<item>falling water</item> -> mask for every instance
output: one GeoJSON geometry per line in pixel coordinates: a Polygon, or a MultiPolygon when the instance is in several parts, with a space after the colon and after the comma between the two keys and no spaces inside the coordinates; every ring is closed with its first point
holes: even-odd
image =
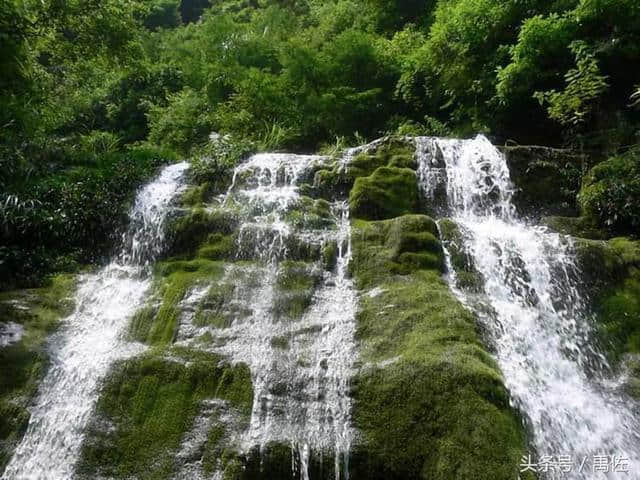
{"type": "Polygon", "coordinates": [[[115,360],[134,354],[142,347],[122,342],[121,334],[129,319],[141,304],[151,284],[144,266],[161,251],[164,239],[163,228],[171,202],[181,187],[183,174],[188,165],[181,163],[166,167],[157,178],[139,192],[130,213],[130,226],[123,239],[123,247],[116,259],[96,273],[82,275],[75,299],[75,310],[64,322],[61,331],[52,338],[50,368],[41,385],[37,399],[30,411],[31,415],[28,427],[1,479],[6,480],[28,479],[32,480],[47,479],[58,480],[72,477],[84,430],[97,398],[97,384],[115,360]]]}
{"type": "MultiPolygon", "coordinates": [[[[346,478],[347,459],[352,437],[348,388],[355,357],[354,341],[356,298],[353,285],[346,272],[351,253],[347,202],[336,201],[332,205],[333,227],[320,229],[296,228],[289,223],[286,215],[302,199],[297,187],[316,166],[329,160],[325,157],[282,154],[258,154],[235,169],[232,185],[222,202],[222,208],[231,210],[242,218],[236,248],[238,259],[250,258],[259,262],[229,264],[220,283],[234,284],[232,296],[227,301],[228,314],[233,318],[225,328],[196,325],[191,314],[182,315],[177,343],[189,344],[192,348],[203,348],[197,339],[207,332],[213,338],[208,349],[251,367],[254,394],[253,405],[248,430],[236,441],[241,451],[248,452],[257,447],[262,451],[272,442],[292,445],[294,478],[308,479],[310,455],[328,454],[334,458],[336,479],[346,478]],[[277,291],[277,279],[287,271],[282,262],[293,258],[290,246],[302,243],[319,248],[330,240],[338,244],[337,264],[332,272],[324,271],[318,262],[308,263],[304,274],[316,278],[318,284],[309,306],[300,318],[280,318],[274,313],[282,292],[277,291]]],[[[197,303],[207,293],[196,289],[191,294],[197,303]]]]}
{"type": "Polygon", "coordinates": [[[452,287],[461,300],[475,311],[486,330],[509,389],[517,405],[526,416],[533,432],[533,445],[539,458],[548,455],[555,462],[565,460],[563,468],[549,468],[549,478],[592,479],[615,478],[640,478],[640,426],[630,410],[630,401],[615,389],[614,383],[605,379],[607,368],[605,359],[591,345],[591,324],[584,298],[579,291],[579,270],[575,265],[570,239],[527,224],[518,218],[511,200],[513,190],[504,156],[482,135],[472,140],[448,140],[422,137],[416,139],[420,183],[426,199],[435,203],[438,191],[444,191],[449,214],[461,230],[465,250],[473,261],[473,267],[484,281],[484,291],[480,296],[456,288],[455,271],[451,276],[452,287]],[[612,462],[619,461],[616,473],[612,462]],[[608,466],[603,465],[603,456],[607,457],[608,466]],[[619,473],[627,468],[629,473],[619,473]]]}

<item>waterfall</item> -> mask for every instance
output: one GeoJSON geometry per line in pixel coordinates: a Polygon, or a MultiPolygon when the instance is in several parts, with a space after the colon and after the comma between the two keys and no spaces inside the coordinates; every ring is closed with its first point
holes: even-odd
{"type": "MultiPolygon", "coordinates": [[[[273,442],[292,446],[293,478],[309,479],[311,456],[333,455],[336,480],[347,478],[348,454],[351,444],[349,381],[353,374],[356,297],[354,287],[347,275],[347,266],[351,255],[350,228],[347,202],[337,200],[330,205],[330,225],[320,228],[292,225],[289,216],[302,200],[298,185],[310,175],[315,167],[330,160],[320,156],[284,154],[256,154],[235,169],[231,186],[217,208],[233,213],[241,220],[235,246],[237,262],[228,264],[220,284],[233,283],[231,303],[232,321],[224,328],[197,325],[192,314],[182,315],[176,343],[220,353],[233,362],[247,364],[251,369],[254,397],[248,429],[235,440],[237,449],[247,454],[256,449],[261,453],[273,442]],[[337,242],[337,261],[332,271],[324,270],[317,260],[302,262],[305,277],[315,279],[316,286],[309,304],[299,316],[279,318],[276,312],[280,301],[285,300],[286,294],[277,290],[278,279],[287,274],[287,262],[298,259],[295,254],[300,248],[318,251],[329,242],[337,242]],[[213,340],[204,347],[197,339],[208,333],[213,340]]],[[[208,293],[206,288],[191,292],[194,303],[208,293]]]]}
{"type": "MultiPolygon", "coordinates": [[[[505,158],[484,136],[470,140],[456,140],[421,137],[415,139],[419,179],[424,197],[431,207],[438,208],[438,191],[445,199],[445,209],[460,230],[463,250],[471,261],[471,266],[483,283],[480,293],[458,287],[455,270],[450,272],[449,279],[452,288],[463,303],[475,311],[485,331],[515,403],[526,417],[533,435],[534,456],[557,462],[546,470],[553,478],[586,479],[619,478],[640,478],[640,427],[631,410],[631,401],[615,390],[616,382],[606,378],[608,370],[604,357],[593,347],[591,325],[587,303],[579,288],[579,270],[575,263],[570,239],[519,219],[511,200],[513,191],[505,158]],[[610,463],[617,458],[621,469],[629,470],[627,476],[610,463]],[[607,458],[606,470],[603,457],[607,458]]],[[[450,252],[446,252],[448,264],[452,263],[450,252]]]]}
{"type": "Polygon", "coordinates": [[[35,403],[30,409],[31,416],[26,432],[2,476],[3,480],[30,479],[63,479],[72,477],[83,436],[83,431],[97,401],[99,381],[104,377],[113,362],[139,352],[142,346],[124,342],[122,333],[132,315],[141,304],[150,286],[150,280],[145,266],[162,251],[164,236],[164,225],[172,200],[181,189],[183,176],[188,164],[180,163],[164,168],[157,178],[140,190],[130,213],[131,224],[123,237],[122,249],[112,262],[97,272],[81,275],[75,299],[75,310],[63,323],[63,327],[51,340],[51,365],[40,387],[35,403]]]}

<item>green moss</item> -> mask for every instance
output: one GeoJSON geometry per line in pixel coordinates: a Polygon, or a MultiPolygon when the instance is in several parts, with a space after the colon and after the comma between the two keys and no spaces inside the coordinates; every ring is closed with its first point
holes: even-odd
{"type": "Polygon", "coordinates": [[[229,237],[234,231],[237,225],[237,219],[227,211],[219,210],[209,211],[202,208],[194,208],[187,215],[174,219],[168,228],[168,234],[171,239],[170,255],[190,256],[195,254],[198,248],[204,243],[210,244],[211,250],[206,249],[201,253],[205,254],[221,255],[229,252],[223,248],[228,245],[229,237]],[[224,245],[218,245],[222,238],[226,239],[224,245]]]}
{"type": "Polygon", "coordinates": [[[422,215],[412,215],[381,222],[356,222],[354,226],[352,271],[360,289],[376,288],[376,295],[361,295],[357,324],[357,339],[362,347],[360,356],[365,365],[354,381],[354,423],[363,436],[363,442],[355,446],[350,463],[353,478],[388,479],[422,478],[429,479],[474,478],[517,479],[519,456],[525,452],[525,433],[517,413],[510,408],[508,395],[497,366],[478,338],[474,317],[453,297],[441,275],[442,257],[434,222],[422,215]],[[403,261],[403,255],[430,255],[439,260],[432,263],[403,261]]]}
{"type": "Polygon", "coordinates": [[[388,138],[377,147],[366,153],[360,153],[353,158],[347,168],[337,162],[332,168],[324,168],[315,172],[313,186],[305,190],[308,194],[318,197],[334,199],[347,196],[357,178],[371,176],[379,167],[387,167],[416,169],[416,165],[413,146],[404,140],[397,138],[388,138]]]}
{"type": "Polygon", "coordinates": [[[202,458],[202,462],[204,473],[210,476],[216,471],[221,472],[223,480],[240,480],[243,476],[245,470],[244,459],[236,450],[228,446],[228,438],[235,432],[229,432],[227,427],[215,422],[208,435],[204,448],[202,458]]]}
{"type": "Polygon", "coordinates": [[[456,223],[449,219],[443,219],[439,221],[439,225],[443,243],[449,253],[451,264],[455,272],[456,287],[474,292],[480,292],[484,283],[482,276],[475,267],[473,257],[468,253],[464,247],[464,238],[460,229],[456,223]]]}
{"type": "MultiPolygon", "coordinates": [[[[621,366],[630,354],[635,355],[640,354],[640,241],[633,241],[626,238],[615,238],[608,241],[595,241],[576,239],[577,253],[580,266],[584,276],[583,280],[588,288],[596,317],[600,341],[612,364],[617,367],[621,366]]],[[[640,385],[640,369],[630,368],[629,387],[632,391],[640,393],[634,386],[640,385]]]]}
{"type": "Polygon", "coordinates": [[[390,138],[383,142],[373,153],[361,153],[354,158],[348,168],[350,176],[354,179],[361,176],[370,176],[377,168],[385,166],[390,167],[415,169],[417,167],[414,152],[414,147],[404,140],[398,139],[390,138]]]}
{"type": "Polygon", "coordinates": [[[385,219],[416,212],[418,208],[418,189],[416,176],[413,170],[404,168],[388,167],[380,167],[370,176],[357,178],[349,197],[350,211],[354,217],[371,220],[385,219]]]}
{"type": "Polygon", "coordinates": [[[160,263],[156,269],[158,276],[156,280],[155,291],[150,301],[151,305],[160,304],[157,309],[148,305],[135,314],[130,327],[130,334],[132,338],[154,345],[166,345],[173,341],[178,325],[180,311],[178,305],[190,288],[201,282],[211,283],[223,275],[223,264],[203,259],[189,261],[169,261],[160,263]]]}
{"type": "Polygon", "coordinates": [[[576,255],[582,274],[583,283],[592,295],[598,295],[604,289],[622,282],[628,275],[629,267],[638,265],[640,257],[640,243],[623,238],[619,238],[606,241],[589,240],[580,238],[575,238],[576,255]]]}
{"type": "Polygon", "coordinates": [[[548,217],[544,217],[540,220],[542,224],[559,233],[589,239],[602,239],[606,238],[605,233],[594,225],[589,217],[571,217],[552,216],[548,217]]]}
{"type": "Polygon", "coordinates": [[[0,426],[0,472],[4,467],[15,446],[24,433],[30,416],[27,407],[37,390],[38,385],[44,374],[48,365],[48,357],[45,343],[49,335],[55,331],[63,317],[70,314],[73,308],[72,293],[75,287],[75,277],[70,275],[58,275],[50,279],[47,286],[37,289],[4,292],[0,294],[0,323],[11,322],[20,324],[24,328],[23,335],[19,341],[0,349],[0,426]]]}
{"type": "Polygon", "coordinates": [[[349,191],[353,182],[353,178],[348,175],[347,172],[336,165],[331,170],[327,169],[321,169],[314,174],[313,185],[301,189],[306,194],[328,199],[346,195],[349,191]]]}
{"type": "Polygon", "coordinates": [[[196,325],[201,326],[209,325],[218,328],[228,328],[236,315],[238,306],[233,307],[230,303],[235,291],[236,285],[232,282],[223,281],[212,283],[207,293],[201,302],[196,313],[194,321],[196,325]]]}
{"type": "Polygon", "coordinates": [[[287,214],[287,221],[294,227],[298,229],[329,229],[334,227],[335,221],[332,215],[330,203],[323,199],[315,200],[307,196],[302,196],[287,214]]]}
{"type": "MultiPolygon", "coordinates": [[[[243,461],[243,470],[236,476],[228,478],[243,480],[295,480],[301,477],[299,473],[293,471],[292,466],[294,462],[299,461],[299,454],[290,443],[270,442],[261,449],[255,447],[243,461]]],[[[312,450],[309,454],[307,468],[308,478],[316,480],[333,480],[337,478],[334,467],[335,463],[331,452],[316,451],[312,450]]]]}
{"type": "Polygon", "coordinates": [[[194,186],[190,186],[181,197],[180,202],[183,207],[200,207],[209,199],[210,195],[211,188],[211,184],[207,182],[203,183],[204,184],[194,186]]]}
{"type": "Polygon", "coordinates": [[[640,353],[640,241],[634,241],[624,238],[616,238],[606,242],[578,240],[578,257],[583,270],[587,275],[593,288],[594,304],[598,322],[609,354],[616,361],[623,353],[640,353]]]}
{"type": "Polygon", "coordinates": [[[218,233],[214,233],[208,235],[208,236],[204,243],[200,245],[197,252],[197,256],[203,258],[211,260],[221,260],[229,257],[233,254],[235,243],[235,239],[233,235],[225,235],[218,233]]]}
{"type": "Polygon", "coordinates": [[[314,265],[304,262],[285,261],[280,264],[276,281],[276,299],[273,306],[275,318],[294,320],[299,319],[310,305],[316,288],[321,279],[320,272],[314,265]]]}
{"type": "Polygon", "coordinates": [[[607,337],[612,344],[614,350],[617,354],[626,353],[633,353],[640,354],[640,267],[631,267],[627,278],[614,287],[605,290],[600,297],[597,310],[599,314],[598,318],[605,330],[607,337]]]}
{"type": "Polygon", "coordinates": [[[145,342],[149,336],[149,333],[153,324],[154,319],[158,309],[150,305],[148,305],[139,309],[134,315],[129,326],[129,339],[134,341],[145,342]]]}
{"type": "Polygon", "coordinates": [[[355,221],[352,236],[352,240],[354,247],[354,258],[350,268],[356,279],[360,288],[367,288],[375,286],[382,278],[389,274],[407,274],[420,269],[435,269],[440,271],[444,270],[444,260],[442,248],[436,237],[437,233],[437,227],[431,218],[423,215],[407,215],[390,220],[371,222],[355,221]]]}
{"type": "Polygon", "coordinates": [[[323,266],[325,270],[332,271],[336,266],[338,254],[338,246],[336,241],[329,241],[323,246],[322,253],[322,260],[323,266]]]}
{"type": "MultiPolygon", "coordinates": [[[[93,478],[97,475],[118,478],[163,479],[171,477],[175,472],[174,455],[182,439],[191,426],[199,408],[199,402],[211,398],[225,399],[248,419],[252,403],[252,388],[249,369],[243,365],[233,367],[220,363],[220,358],[215,355],[200,353],[189,355],[187,364],[167,360],[150,355],[122,362],[115,368],[106,381],[97,406],[97,414],[89,429],[82,451],[78,472],[84,478],[93,478]],[[105,430],[104,424],[113,426],[105,430]]],[[[180,355],[182,351],[176,350],[173,355],[180,355]]]]}

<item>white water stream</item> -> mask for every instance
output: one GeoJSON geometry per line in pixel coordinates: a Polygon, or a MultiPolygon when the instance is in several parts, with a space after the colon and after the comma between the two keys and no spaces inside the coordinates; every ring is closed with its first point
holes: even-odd
{"type": "MultiPolygon", "coordinates": [[[[234,284],[233,293],[227,307],[232,318],[229,327],[197,326],[191,314],[183,315],[177,341],[198,348],[197,338],[207,333],[213,338],[209,349],[224,355],[235,363],[246,363],[251,369],[254,394],[253,406],[248,430],[236,441],[241,451],[248,452],[258,447],[261,452],[273,442],[292,445],[293,476],[308,480],[311,456],[328,456],[335,460],[335,479],[347,478],[348,457],[352,436],[350,417],[351,402],[348,392],[355,356],[354,340],[356,299],[355,290],[346,272],[351,255],[348,210],[346,202],[332,203],[333,227],[318,229],[294,227],[286,216],[301,199],[297,186],[316,164],[326,161],[326,157],[285,154],[257,154],[236,168],[232,184],[220,207],[232,210],[242,218],[235,251],[239,259],[247,258],[260,261],[249,263],[240,262],[228,265],[222,283],[234,284]],[[309,305],[300,318],[283,318],[277,314],[278,303],[286,300],[277,289],[279,276],[286,275],[285,261],[295,259],[291,251],[292,245],[307,244],[318,248],[328,241],[337,241],[338,251],[336,266],[332,272],[324,271],[318,263],[308,263],[303,275],[318,278],[318,284],[309,305]]],[[[192,291],[192,301],[198,303],[208,293],[206,288],[192,291]]]]}
{"type": "Polygon", "coordinates": [[[124,236],[122,249],[112,262],[97,272],[81,276],[75,299],[75,310],[63,323],[61,330],[51,339],[51,365],[40,387],[35,403],[30,409],[31,416],[27,430],[2,476],[2,480],[58,480],[72,478],[84,431],[98,396],[97,386],[114,361],[139,352],[142,346],[125,342],[122,338],[122,333],[132,315],[143,302],[150,285],[150,280],[145,266],[160,253],[164,244],[164,225],[172,200],[181,189],[183,174],[189,164],[179,163],[165,168],[157,178],[140,190],[130,213],[130,226],[124,236]]]}
{"type": "Polygon", "coordinates": [[[462,248],[468,253],[484,282],[483,292],[480,296],[456,288],[455,271],[451,275],[451,286],[462,301],[477,313],[489,336],[489,340],[515,402],[528,419],[534,438],[533,464],[546,457],[556,464],[540,475],[551,478],[592,479],[617,478],[640,478],[640,426],[631,411],[630,402],[606,376],[608,371],[605,358],[591,347],[591,323],[585,299],[579,288],[580,272],[574,261],[572,245],[568,238],[528,224],[518,218],[512,200],[513,187],[505,158],[484,136],[470,140],[452,140],[423,137],[416,139],[420,183],[427,201],[432,201],[438,190],[445,189],[449,214],[458,226],[464,238],[462,248]]]}

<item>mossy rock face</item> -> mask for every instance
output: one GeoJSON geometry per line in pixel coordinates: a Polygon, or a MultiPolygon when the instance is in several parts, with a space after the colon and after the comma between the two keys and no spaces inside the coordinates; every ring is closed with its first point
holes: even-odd
{"type": "Polygon", "coordinates": [[[184,215],[174,219],[168,227],[168,234],[170,241],[169,255],[191,256],[195,254],[199,247],[207,247],[202,243],[214,244],[220,242],[223,237],[228,237],[224,245],[219,245],[215,255],[220,257],[230,255],[230,248],[227,248],[231,237],[238,225],[238,219],[229,212],[222,210],[209,211],[203,208],[196,208],[189,211],[184,215]]]}
{"type": "Polygon", "coordinates": [[[415,148],[404,139],[388,137],[370,146],[354,156],[346,166],[336,161],[332,168],[323,168],[316,171],[313,180],[313,185],[303,186],[304,193],[316,197],[331,199],[346,197],[351,190],[356,179],[360,177],[371,176],[379,167],[387,167],[416,169],[415,148]]]}
{"type": "Polygon", "coordinates": [[[193,208],[202,207],[205,203],[211,199],[211,194],[212,188],[210,183],[206,182],[200,185],[195,185],[189,186],[180,199],[180,205],[185,208],[193,208]]]}
{"type": "Polygon", "coordinates": [[[357,178],[349,196],[350,211],[354,217],[369,220],[378,220],[391,218],[418,211],[419,201],[417,178],[414,171],[406,168],[388,167],[379,167],[370,176],[357,178]]]}
{"type": "Polygon", "coordinates": [[[0,473],[12,455],[13,450],[24,434],[30,417],[27,407],[37,391],[39,383],[46,372],[49,360],[45,346],[47,338],[59,327],[62,318],[72,312],[73,305],[72,294],[75,284],[75,277],[70,275],[59,275],[50,279],[47,286],[37,289],[12,291],[0,293],[0,326],[11,324],[20,326],[21,335],[0,348],[0,473]]]}
{"type": "Polygon", "coordinates": [[[387,137],[378,142],[374,142],[375,146],[371,149],[367,149],[355,157],[350,164],[349,169],[354,177],[361,176],[368,176],[381,166],[416,169],[417,165],[415,157],[415,147],[405,139],[396,137],[387,137]]]}
{"type": "MultiPolygon", "coordinates": [[[[200,402],[214,398],[226,400],[231,407],[248,422],[253,396],[249,369],[244,364],[233,367],[220,362],[220,358],[213,354],[191,354],[179,361],[168,360],[152,355],[140,357],[120,363],[105,381],[97,407],[97,412],[89,428],[83,447],[78,472],[80,478],[94,478],[98,476],[113,478],[146,478],[160,479],[171,478],[176,472],[177,467],[175,454],[183,438],[190,428],[199,410],[200,402]]],[[[174,355],[181,359],[181,352],[175,350],[174,355]]]]}
{"type": "MultiPolygon", "coordinates": [[[[302,478],[301,472],[293,470],[292,465],[300,465],[300,452],[298,448],[294,448],[289,444],[271,442],[263,448],[262,452],[257,448],[251,451],[244,459],[243,472],[231,478],[241,480],[298,480],[302,478]]],[[[308,477],[314,480],[332,480],[336,478],[333,454],[329,452],[317,452],[311,451],[308,460],[308,477]]]]}
{"type": "Polygon", "coordinates": [[[576,239],[576,249],[580,266],[593,299],[593,305],[605,347],[613,360],[617,361],[624,353],[640,354],[640,241],[634,241],[622,237],[604,241],[576,239]]]}
{"type": "Polygon", "coordinates": [[[535,146],[509,146],[502,149],[509,167],[511,178],[516,187],[516,192],[513,200],[520,213],[526,216],[539,217],[545,215],[556,215],[573,216],[578,213],[577,202],[577,195],[580,189],[583,167],[586,161],[585,157],[571,151],[535,146]]]}
{"type": "Polygon", "coordinates": [[[205,241],[201,243],[197,251],[197,257],[210,260],[220,260],[228,258],[232,256],[234,252],[235,242],[235,235],[224,235],[220,233],[212,233],[207,236],[205,241]]]}
{"type": "Polygon", "coordinates": [[[374,222],[355,221],[352,238],[354,251],[351,268],[357,285],[362,291],[357,319],[357,339],[361,346],[361,360],[364,364],[354,381],[353,394],[354,399],[353,420],[362,437],[353,449],[350,461],[351,476],[355,478],[386,479],[422,478],[426,479],[485,478],[510,480],[518,477],[518,463],[526,445],[524,429],[517,413],[513,411],[498,368],[479,340],[474,317],[453,296],[442,276],[442,250],[437,239],[436,225],[430,218],[420,215],[408,215],[397,219],[374,222]],[[401,259],[406,253],[429,255],[438,260],[431,264],[407,263],[401,259]]]}
{"type": "Polygon", "coordinates": [[[576,217],[549,216],[541,218],[540,223],[548,227],[552,230],[561,234],[590,239],[606,239],[606,233],[601,229],[596,226],[590,218],[585,216],[576,217]]]}
{"type": "Polygon", "coordinates": [[[204,282],[209,283],[221,277],[224,271],[223,263],[200,259],[188,261],[174,260],[159,263],[156,268],[156,279],[154,292],[147,305],[141,308],[134,316],[130,324],[129,335],[131,339],[157,346],[167,345],[173,342],[179,326],[180,309],[179,304],[192,287],[204,282]]]}
{"type": "Polygon", "coordinates": [[[640,265],[640,242],[631,240],[622,236],[608,241],[594,240],[579,238],[574,238],[575,252],[578,264],[581,271],[583,284],[590,294],[597,295],[604,289],[621,282],[629,275],[630,268],[640,265]]]}
{"type": "Polygon", "coordinates": [[[311,304],[314,293],[322,278],[320,270],[313,265],[305,262],[285,261],[280,264],[276,280],[276,299],[273,309],[274,318],[279,319],[284,319],[295,320],[299,319],[311,304]]]}
{"type": "Polygon", "coordinates": [[[356,221],[352,233],[352,242],[354,247],[353,260],[350,265],[350,270],[356,279],[360,288],[367,288],[375,286],[381,279],[380,277],[390,274],[397,274],[404,275],[422,269],[444,271],[444,258],[443,251],[437,237],[437,226],[431,218],[423,215],[407,215],[390,220],[372,222],[356,221]]]}
{"type": "Polygon", "coordinates": [[[589,293],[595,315],[598,337],[610,361],[614,367],[628,370],[628,377],[627,387],[632,394],[640,399],[640,363],[637,359],[640,354],[640,241],[634,241],[622,237],[604,241],[575,239],[579,265],[584,276],[585,287],[589,293]]]}
{"type": "Polygon", "coordinates": [[[294,206],[287,214],[286,219],[289,224],[298,230],[305,229],[330,229],[334,227],[335,221],[331,212],[331,206],[329,202],[323,199],[319,199],[315,200],[307,196],[301,196],[294,206]]]}
{"type": "Polygon", "coordinates": [[[350,177],[346,170],[337,165],[330,169],[321,169],[315,173],[312,186],[306,184],[301,186],[301,193],[312,196],[328,199],[338,197],[342,197],[347,195],[353,183],[353,177],[350,177]]]}
{"type": "Polygon", "coordinates": [[[473,258],[465,248],[465,242],[464,235],[459,226],[452,220],[444,218],[439,221],[439,225],[443,244],[449,253],[451,264],[454,270],[456,286],[464,290],[477,293],[481,292],[484,284],[483,276],[475,267],[473,258]]]}

